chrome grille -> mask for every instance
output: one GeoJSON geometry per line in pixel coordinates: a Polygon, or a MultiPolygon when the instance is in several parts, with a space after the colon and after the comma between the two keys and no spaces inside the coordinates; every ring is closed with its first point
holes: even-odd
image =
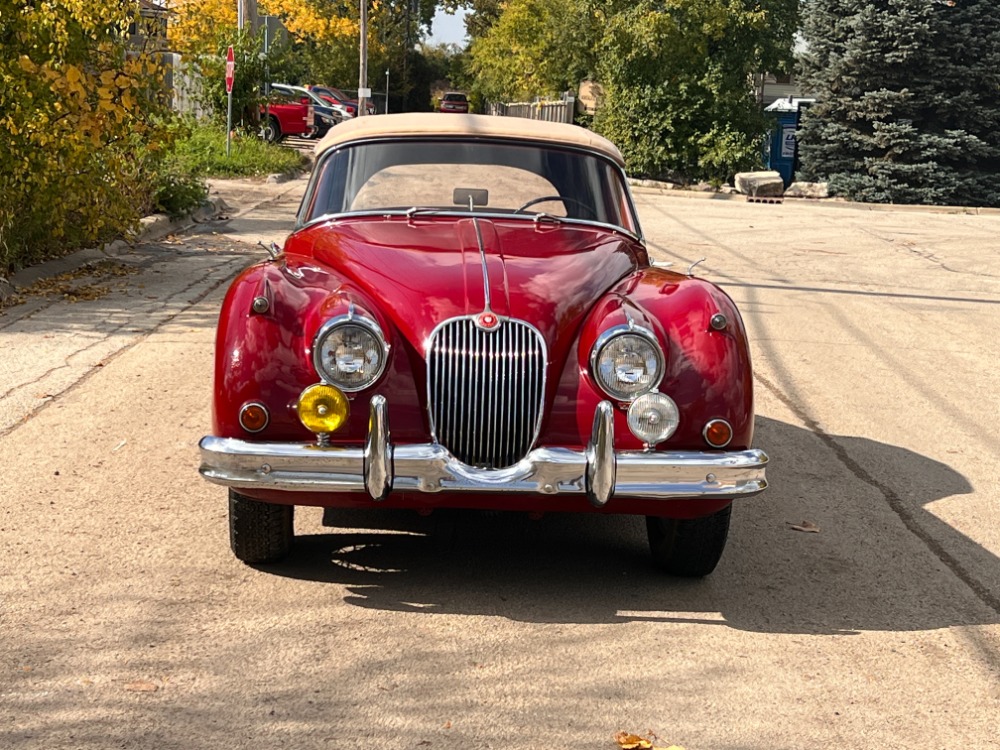
{"type": "Polygon", "coordinates": [[[488,331],[478,328],[472,318],[463,317],[448,321],[438,327],[432,335],[428,352],[428,392],[432,431],[435,439],[461,461],[472,466],[487,468],[503,468],[515,464],[526,455],[534,443],[541,419],[544,394],[546,354],[544,341],[538,331],[524,322],[503,319],[495,329],[488,331]]]}

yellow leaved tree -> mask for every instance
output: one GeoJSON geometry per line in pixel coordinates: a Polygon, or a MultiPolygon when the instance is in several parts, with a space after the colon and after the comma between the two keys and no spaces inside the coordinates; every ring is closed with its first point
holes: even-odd
{"type": "Polygon", "coordinates": [[[171,137],[159,88],[159,68],[154,58],[128,45],[128,26],[135,19],[131,11],[86,0],[51,0],[45,3],[29,3],[22,0],[0,0],[0,124],[5,139],[0,152],[0,273],[132,228],[153,200],[150,176],[171,137]]]}

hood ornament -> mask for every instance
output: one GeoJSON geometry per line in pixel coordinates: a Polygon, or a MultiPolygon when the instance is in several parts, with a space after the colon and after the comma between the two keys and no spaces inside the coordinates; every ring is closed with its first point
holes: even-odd
{"type": "Polygon", "coordinates": [[[499,316],[492,310],[489,274],[485,248],[480,225],[478,218],[474,218],[473,222],[475,229],[482,267],[484,283],[484,295],[485,299],[484,310],[473,318],[475,325],[481,330],[489,332],[494,331],[499,327],[501,321],[499,316]]]}

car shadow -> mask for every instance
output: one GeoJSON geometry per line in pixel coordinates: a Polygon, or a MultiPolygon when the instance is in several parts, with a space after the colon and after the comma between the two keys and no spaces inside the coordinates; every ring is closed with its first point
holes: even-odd
{"type": "Polygon", "coordinates": [[[651,567],[642,517],[588,514],[549,514],[534,522],[524,514],[477,511],[437,511],[424,518],[409,510],[326,510],[323,521],[332,531],[297,538],[295,552],[286,562],[261,568],[275,575],[340,584],[347,603],[375,610],[498,616],[518,621],[550,623],[619,623],[641,621],[706,623],[759,632],[823,634],[880,630],[907,631],[1000,622],[1000,612],[958,579],[967,570],[996,569],[996,556],[933,516],[924,506],[939,499],[973,492],[967,480],[946,465],[903,448],[854,437],[835,437],[836,451],[811,431],[767,418],[758,418],[757,443],[771,453],[770,488],[760,496],[737,502],[727,549],[716,572],[702,580],[668,578],[651,567]],[[865,461],[879,468],[877,484],[861,467],[865,461]]]}

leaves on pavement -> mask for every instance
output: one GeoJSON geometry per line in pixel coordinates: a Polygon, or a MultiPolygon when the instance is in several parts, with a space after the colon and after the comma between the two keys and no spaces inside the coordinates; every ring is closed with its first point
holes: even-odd
{"type": "Polygon", "coordinates": [[[623,731],[614,734],[614,739],[621,750],[684,750],[684,748],[676,745],[664,746],[657,746],[652,743],[658,739],[652,732],[648,732],[645,737],[623,731]]]}
{"type": "Polygon", "coordinates": [[[59,296],[70,302],[89,301],[101,299],[112,291],[111,287],[101,283],[116,278],[123,278],[139,271],[135,266],[112,260],[103,260],[96,263],[87,264],[77,269],[51,277],[40,279],[30,286],[19,290],[21,296],[42,296],[46,297],[59,296]]]}

